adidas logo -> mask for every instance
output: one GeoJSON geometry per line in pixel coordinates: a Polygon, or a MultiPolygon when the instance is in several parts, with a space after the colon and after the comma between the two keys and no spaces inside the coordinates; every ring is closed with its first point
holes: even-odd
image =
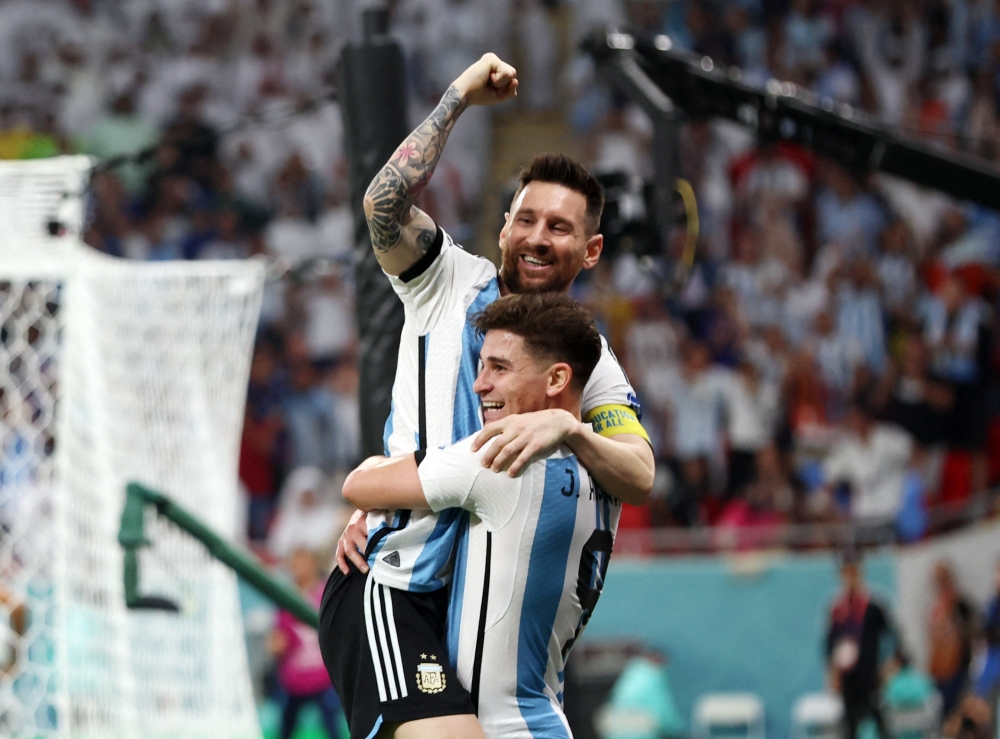
{"type": "Polygon", "coordinates": [[[382,561],[392,566],[396,567],[400,567],[400,557],[398,551],[394,551],[382,557],[382,561]]]}

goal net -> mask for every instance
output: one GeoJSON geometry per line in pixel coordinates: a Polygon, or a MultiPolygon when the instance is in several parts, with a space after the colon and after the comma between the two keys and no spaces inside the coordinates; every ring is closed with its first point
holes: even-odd
{"type": "Polygon", "coordinates": [[[194,541],[163,522],[147,521],[152,546],[141,554],[142,591],[164,595],[180,605],[180,613],[125,609],[122,550],[116,540],[127,482],[134,480],[170,495],[226,537],[236,535],[238,452],[250,358],[263,286],[264,266],[256,262],[136,263],[100,255],[79,242],[84,178],[91,162],[81,156],[31,162],[0,162],[0,620],[0,736],[30,739],[38,737],[216,737],[260,737],[250,681],[235,577],[194,541]]]}

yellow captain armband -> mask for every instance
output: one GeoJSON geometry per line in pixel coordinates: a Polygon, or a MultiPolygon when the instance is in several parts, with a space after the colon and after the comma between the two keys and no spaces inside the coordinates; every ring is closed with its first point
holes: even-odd
{"type": "Polygon", "coordinates": [[[602,436],[609,437],[621,434],[633,434],[649,441],[648,435],[642,426],[634,410],[627,405],[607,404],[596,408],[590,411],[583,420],[591,424],[594,431],[602,436]]]}

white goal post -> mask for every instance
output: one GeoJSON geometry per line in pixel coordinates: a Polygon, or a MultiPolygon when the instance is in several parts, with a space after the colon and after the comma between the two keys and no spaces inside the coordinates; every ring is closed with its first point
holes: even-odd
{"type": "Polygon", "coordinates": [[[250,360],[264,282],[264,266],[257,261],[141,263],[111,258],[89,249],[78,239],[83,218],[82,194],[91,161],[83,156],[27,162],[0,162],[0,641],[0,736],[27,739],[41,737],[258,739],[260,734],[248,670],[235,576],[194,541],[161,521],[146,522],[154,546],[142,553],[143,589],[181,603],[181,614],[125,609],[122,554],[116,538],[128,481],[134,480],[167,493],[225,536],[236,535],[238,454],[250,360]]]}

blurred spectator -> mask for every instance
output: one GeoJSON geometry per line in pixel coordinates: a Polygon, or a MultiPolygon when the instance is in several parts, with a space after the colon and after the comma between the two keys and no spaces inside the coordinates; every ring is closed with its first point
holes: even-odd
{"type": "Polygon", "coordinates": [[[832,318],[828,311],[823,311],[816,318],[811,350],[826,391],[825,417],[832,421],[841,419],[852,394],[858,369],[863,363],[864,359],[860,343],[852,336],[837,332],[832,318]]]}
{"type": "Polygon", "coordinates": [[[991,731],[991,707],[983,700],[977,696],[967,695],[961,701],[957,709],[947,718],[942,729],[942,736],[948,739],[991,739],[994,735],[991,731]]]}
{"type": "Polygon", "coordinates": [[[813,87],[814,92],[824,98],[843,103],[857,105],[860,100],[861,80],[855,68],[848,60],[848,54],[844,47],[843,41],[839,39],[834,39],[826,43],[824,63],[818,71],[813,87]]]}
{"type": "MultiPolygon", "coordinates": [[[[81,151],[101,159],[133,154],[153,146],[158,141],[159,133],[155,125],[137,113],[133,90],[127,89],[114,97],[109,111],[81,134],[79,143],[81,151]]],[[[122,167],[117,171],[129,193],[134,196],[141,192],[148,172],[144,168],[133,163],[122,167]]]]}
{"type": "Polygon", "coordinates": [[[930,372],[928,350],[919,334],[909,334],[903,337],[899,361],[893,364],[886,376],[889,387],[889,394],[885,409],[885,418],[906,430],[922,448],[939,447],[946,439],[948,414],[951,406],[953,394],[945,383],[935,380],[930,372]]]}
{"type": "Polygon", "coordinates": [[[308,359],[293,358],[290,370],[290,391],[284,403],[284,411],[288,428],[293,465],[315,467],[332,472],[337,466],[331,455],[335,454],[338,447],[337,437],[340,433],[332,396],[322,387],[320,369],[308,359]]]}
{"type": "MultiPolygon", "coordinates": [[[[277,657],[279,682],[284,693],[280,733],[280,739],[291,739],[296,729],[299,714],[303,706],[313,702],[318,708],[326,734],[331,739],[340,737],[340,703],[323,663],[316,630],[300,622],[287,610],[279,610],[277,617],[277,623],[268,640],[269,651],[277,657]]],[[[286,562],[296,587],[315,608],[319,607],[325,584],[325,578],[319,567],[315,554],[307,548],[296,548],[287,555],[286,562]]]]}
{"type": "Polygon", "coordinates": [[[601,739],[658,739],[683,735],[685,731],[685,721],[678,710],[666,669],[666,659],[660,652],[650,649],[643,654],[633,658],[627,663],[617,679],[607,702],[598,714],[597,727],[601,739]]]}
{"type": "Polygon", "coordinates": [[[917,275],[913,260],[915,255],[912,246],[912,237],[906,224],[900,219],[895,219],[883,230],[879,238],[880,246],[880,253],[876,261],[875,271],[880,286],[883,304],[889,315],[896,321],[902,321],[908,319],[912,313],[917,292],[917,275]]]}
{"type": "Polygon", "coordinates": [[[856,175],[837,163],[828,160],[823,163],[822,172],[824,186],[816,199],[817,225],[817,236],[822,246],[834,246],[843,259],[849,261],[870,258],[874,255],[879,236],[886,224],[884,212],[872,196],[864,191],[856,175]]]}
{"type": "Polygon", "coordinates": [[[981,634],[983,653],[978,672],[974,677],[973,691],[975,695],[984,700],[991,706],[997,706],[1000,695],[1000,562],[995,569],[994,595],[988,603],[982,618],[981,634]]]}
{"type": "Polygon", "coordinates": [[[275,348],[267,342],[261,342],[256,349],[251,362],[247,404],[240,450],[239,475],[249,495],[249,537],[253,540],[265,540],[273,511],[274,500],[285,465],[285,424],[282,415],[282,402],[285,391],[285,381],[279,369],[275,348]]]}
{"type": "Polygon", "coordinates": [[[699,521],[698,506],[713,487],[710,464],[721,452],[721,424],[724,399],[725,374],[711,366],[711,359],[707,345],[695,340],[686,340],[682,346],[680,368],[671,372],[666,379],[666,397],[670,398],[671,435],[673,452],[679,469],[679,486],[673,507],[675,516],[689,526],[699,521]]]}
{"type": "Polygon", "coordinates": [[[803,80],[811,79],[824,64],[824,50],[833,33],[833,29],[828,17],[822,12],[820,0],[792,0],[790,13],[785,18],[784,35],[786,59],[785,64],[788,69],[796,70],[803,80]]]}
{"type": "Polygon", "coordinates": [[[869,262],[858,262],[831,276],[831,283],[836,286],[831,290],[835,300],[837,329],[843,341],[858,344],[865,365],[874,372],[882,372],[886,358],[886,343],[884,315],[875,277],[869,262]]]}
{"type": "Polygon", "coordinates": [[[900,510],[908,471],[913,452],[913,440],[906,432],[897,427],[876,421],[870,398],[861,395],[850,404],[845,420],[846,433],[822,463],[828,493],[833,494],[839,484],[847,484],[850,492],[849,510],[851,518],[857,521],[872,523],[892,522],[900,510]]]}
{"type": "Polygon", "coordinates": [[[26,606],[20,598],[4,584],[0,583],[0,609],[3,619],[0,623],[0,677],[4,676],[18,661],[18,639],[25,634],[28,624],[28,611],[26,606]]]}
{"type": "Polygon", "coordinates": [[[878,116],[889,125],[898,124],[902,118],[909,89],[919,78],[925,63],[926,31],[917,5],[901,0],[883,5],[871,3],[863,6],[865,17],[859,17],[855,26],[855,42],[862,69],[869,78],[875,94],[878,116]]]}
{"type": "Polygon", "coordinates": [[[782,467],[780,455],[774,444],[758,450],[754,460],[755,478],[742,488],[740,496],[727,504],[718,519],[719,535],[716,540],[722,546],[730,547],[735,543],[739,549],[767,546],[772,539],[772,533],[769,529],[788,521],[793,512],[794,496],[790,483],[782,467]]]}
{"type": "Polygon", "coordinates": [[[343,502],[335,500],[327,479],[321,470],[311,467],[300,467],[291,472],[282,487],[279,498],[277,514],[267,540],[268,549],[275,557],[286,558],[298,549],[306,549],[326,562],[326,555],[330,554],[343,527],[345,520],[343,502]]]}
{"type": "Polygon", "coordinates": [[[942,699],[943,714],[947,716],[957,707],[962,694],[967,687],[969,667],[972,653],[972,639],[974,624],[974,613],[972,608],[959,592],[950,565],[941,560],[934,568],[933,581],[935,594],[928,620],[928,671],[933,678],[942,699]]]}
{"type": "Polygon", "coordinates": [[[311,361],[327,364],[350,357],[356,341],[353,320],[354,308],[352,296],[339,270],[313,282],[301,291],[300,296],[304,313],[304,338],[311,361]]]}
{"type": "Polygon", "coordinates": [[[772,442],[780,401],[777,385],[762,378],[758,369],[745,357],[739,363],[737,371],[726,375],[723,389],[728,441],[728,461],[727,496],[732,497],[758,479],[757,458],[772,442]]]}
{"type": "Polygon", "coordinates": [[[894,631],[885,610],[876,602],[865,586],[860,561],[855,552],[845,552],[840,570],[842,589],[831,608],[826,638],[825,650],[831,688],[842,695],[844,706],[844,735],[846,739],[856,739],[859,723],[867,717],[873,718],[880,738],[890,739],[882,715],[879,699],[881,656],[884,652],[885,641],[894,637],[894,631]]]}
{"type": "Polygon", "coordinates": [[[984,306],[979,298],[968,290],[965,280],[954,272],[946,277],[940,296],[930,297],[924,304],[924,336],[931,354],[931,365],[937,377],[949,383],[955,398],[948,433],[949,446],[972,454],[972,493],[985,489],[987,482],[985,446],[989,417],[989,407],[983,402],[990,360],[992,333],[984,306]]]}

